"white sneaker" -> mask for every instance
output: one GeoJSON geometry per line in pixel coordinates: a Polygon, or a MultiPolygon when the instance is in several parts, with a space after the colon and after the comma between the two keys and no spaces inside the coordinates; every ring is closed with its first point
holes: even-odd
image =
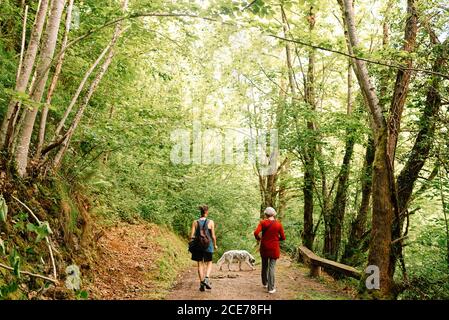
{"type": "Polygon", "coordinates": [[[268,285],[263,285],[264,288],[268,288],[268,285]]]}
{"type": "Polygon", "coordinates": [[[275,289],[268,291],[268,293],[273,294],[276,292],[276,289],[275,289]]]}

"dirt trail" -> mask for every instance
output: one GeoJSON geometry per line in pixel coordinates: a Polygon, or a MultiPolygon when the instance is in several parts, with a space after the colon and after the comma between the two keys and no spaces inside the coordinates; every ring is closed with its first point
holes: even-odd
{"type": "MultiPolygon", "coordinates": [[[[146,224],[128,224],[122,223],[113,227],[105,228],[104,233],[97,243],[98,252],[90,275],[85,287],[89,292],[90,299],[105,299],[109,300],[126,299],[211,300],[276,300],[299,299],[351,299],[354,295],[350,288],[343,288],[331,278],[324,275],[319,279],[309,278],[308,269],[291,261],[285,255],[278,261],[276,269],[276,283],[277,293],[268,295],[260,280],[260,264],[256,264],[256,270],[250,270],[249,266],[242,264],[243,271],[230,271],[224,266],[225,271],[219,271],[215,264],[212,272],[211,283],[213,289],[200,292],[196,268],[194,262],[190,260],[184,243],[174,235],[170,235],[166,232],[162,232],[159,226],[146,224]],[[161,286],[160,279],[165,277],[161,272],[159,261],[163,257],[167,262],[167,252],[171,242],[172,246],[170,268],[173,279],[169,282],[163,281],[161,286]],[[177,266],[182,271],[177,278],[173,265],[177,266]],[[168,239],[161,243],[161,237],[168,239]],[[173,243],[177,242],[177,247],[173,248],[173,243]]],[[[238,269],[238,264],[233,264],[232,270],[238,269]]]]}
{"type": "Polygon", "coordinates": [[[88,289],[92,298],[97,299],[145,299],[145,292],[152,290],[152,285],[146,278],[148,271],[148,267],[154,264],[157,254],[160,250],[159,246],[145,239],[158,232],[156,228],[146,225],[137,225],[123,224],[105,230],[103,235],[97,244],[98,253],[96,258],[94,270],[88,289]]]}
{"type": "MultiPolygon", "coordinates": [[[[256,270],[252,270],[247,266],[242,265],[243,271],[227,271],[227,266],[223,267],[226,271],[219,271],[215,264],[211,277],[212,290],[207,290],[204,292],[199,292],[199,283],[196,268],[192,267],[184,273],[171,293],[167,297],[167,299],[174,300],[270,300],[315,299],[352,299],[352,293],[350,288],[337,289],[335,284],[331,278],[324,276],[321,283],[319,280],[310,278],[307,270],[294,263],[289,259],[284,257],[278,260],[276,271],[276,284],[277,292],[273,294],[268,294],[261,283],[260,276],[260,265],[256,265],[256,270]]],[[[238,264],[234,264],[231,270],[238,270],[238,264]]]]}

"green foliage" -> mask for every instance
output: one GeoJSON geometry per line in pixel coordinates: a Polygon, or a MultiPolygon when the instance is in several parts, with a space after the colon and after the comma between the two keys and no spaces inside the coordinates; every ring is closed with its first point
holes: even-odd
{"type": "Polygon", "coordinates": [[[30,223],[27,224],[27,230],[36,234],[36,242],[40,242],[43,239],[51,234],[52,234],[52,232],[48,223],[49,222],[42,222],[38,225],[37,225],[30,223]]]}
{"type": "Polygon", "coordinates": [[[0,221],[2,222],[6,222],[8,211],[8,207],[4,198],[3,195],[0,194],[0,221]]]}
{"type": "Polygon", "coordinates": [[[14,223],[13,228],[18,231],[20,232],[24,232],[26,229],[26,223],[28,220],[28,213],[24,212],[19,212],[21,213],[16,214],[13,218],[14,223]]]}
{"type": "Polygon", "coordinates": [[[157,237],[153,239],[146,239],[149,241],[153,241],[161,249],[161,253],[158,259],[151,265],[149,273],[147,276],[152,283],[154,290],[148,293],[148,298],[153,299],[163,299],[178,279],[179,273],[184,271],[187,267],[191,266],[191,262],[189,254],[186,248],[185,241],[181,238],[168,230],[165,230],[166,227],[159,228],[159,230],[164,233],[165,237],[157,237]]]}
{"type": "Polygon", "coordinates": [[[34,102],[27,93],[19,92],[9,89],[5,89],[4,91],[6,95],[8,95],[8,99],[13,99],[21,103],[21,105],[25,106],[30,110],[41,107],[43,104],[34,102]]]}
{"type": "Polygon", "coordinates": [[[4,285],[3,286],[0,282],[0,300],[7,299],[12,295],[18,291],[19,287],[19,285],[17,281],[11,281],[4,285]]]}
{"type": "Polygon", "coordinates": [[[13,268],[13,272],[16,277],[20,278],[20,274],[21,258],[15,248],[14,248],[9,255],[8,258],[10,266],[13,268]]]}
{"type": "Polygon", "coordinates": [[[0,255],[3,256],[6,252],[4,241],[0,238],[0,255]]]}
{"type": "Polygon", "coordinates": [[[78,300],[87,300],[89,296],[88,292],[84,290],[77,290],[75,293],[75,298],[78,300]]]}
{"type": "Polygon", "coordinates": [[[449,278],[448,274],[449,264],[445,250],[447,238],[444,229],[444,223],[440,219],[435,225],[431,224],[422,229],[416,240],[405,250],[408,270],[409,281],[406,285],[406,290],[400,295],[400,299],[416,299],[420,300],[449,299],[449,278]]]}

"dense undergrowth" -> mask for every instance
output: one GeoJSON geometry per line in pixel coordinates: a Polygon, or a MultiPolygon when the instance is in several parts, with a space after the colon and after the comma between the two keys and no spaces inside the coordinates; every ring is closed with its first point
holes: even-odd
{"type": "Polygon", "coordinates": [[[12,271],[0,268],[1,278],[0,297],[5,298],[38,298],[51,292],[50,283],[41,279],[21,274],[22,270],[40,275],[53,275],[53,266],[49,248],[51,245],[56,274],[64,281],[65,269],[68,265],[75,264],[81,265],[91,245],[92,234],[89,228],[90,224],[89,217],[90,201],[79,184],[68,184],[58,178],[50,179],[44,182],[35,182],[31,184],[26,180],[15,178],[13,184],[5,183],[4,202],[7,208],[5,220],[0,222],[0,231],[2,242],[0,261],[13,267],[12,271]],[[45,241],[47,236],[49,242],[45,241]]]}

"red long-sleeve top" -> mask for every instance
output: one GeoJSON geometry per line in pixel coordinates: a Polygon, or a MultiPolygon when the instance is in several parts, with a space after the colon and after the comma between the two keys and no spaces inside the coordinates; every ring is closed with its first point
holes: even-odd
{"type": "Polygon", "coordinates": [[[260,251],[261,257],[265,258],[278,259],[280,255],[280,241],[286,240],[282,224],[279,221],[266,219],[266,220],[261,220],[253,234],[257,240],[261,240],[260,251]],[[262,237],[259,235],[262,231],[262,237]]]}

